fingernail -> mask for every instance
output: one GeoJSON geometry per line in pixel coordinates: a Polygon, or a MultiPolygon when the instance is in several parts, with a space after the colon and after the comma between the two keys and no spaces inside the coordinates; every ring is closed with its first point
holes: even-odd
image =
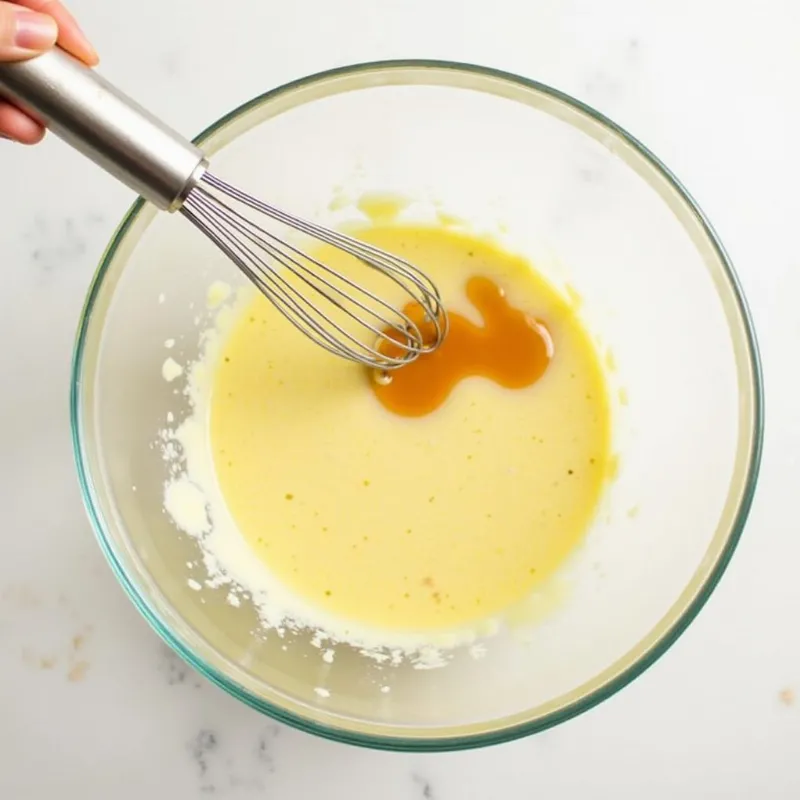
{"type": "Polygon", "coordinates": [[[96,66],[100,60],[99,55],[96,50],[92,44],[85,36],[85,34],[81,34],[84,38],[84,44],[86,48],[87,52],[86,56],[87,62],[91,66],[96,66]]]}
{"type": "Polygon", "coordinates": [[[55,20],[48,15],[20,9],[16,13],[16,24],[15,45],[20,49],[37,51],[48,49],[54,45],[58,36],[58,29],[55,20]]]}
{"type": "Polygon", "coordinates": [[[80,27],[76,21],[75,25],[78,32],[82,38],[87,48],[93,53],[97,56],[97,52],[87,36],[81,27],[80,27]]]}
{"type": "Polygon", "coordinates": [[[77,33],[81,40],[84,49],[83,58],[90,66],[95,66],[99,61],[99,56],[96,50],[88,38],[83,30],[69,11],[65,11],[62,7],[62,12],[70,21],[74,26],[77,33]]]}

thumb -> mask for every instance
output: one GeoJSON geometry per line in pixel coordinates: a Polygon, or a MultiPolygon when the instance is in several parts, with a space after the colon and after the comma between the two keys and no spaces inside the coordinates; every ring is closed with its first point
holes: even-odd
{"type": "Polygon", "coordinates": [[[13,3],[0,1],[0,61],[15,61],[29,58],[54,46],[58,36],[58,28],[54,19],[48,15],[34,12],[13,3]]]}

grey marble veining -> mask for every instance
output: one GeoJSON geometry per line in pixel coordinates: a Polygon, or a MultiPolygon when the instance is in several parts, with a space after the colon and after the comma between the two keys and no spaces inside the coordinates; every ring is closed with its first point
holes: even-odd
{"type": "Polygon", "coordinates": [[[436,796],[433,790],[433,787],[431,783],[427,778],[420,774],[414,773],[412,776],[413,783],[418,788],[419,796],[424,800],[435,800],[436,796]]]}

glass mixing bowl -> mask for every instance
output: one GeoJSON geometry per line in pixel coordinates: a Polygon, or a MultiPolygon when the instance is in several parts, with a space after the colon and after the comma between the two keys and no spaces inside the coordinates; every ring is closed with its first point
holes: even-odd
{"type": "Polygon", "coordinates": [[[265,94],[224,117],[199,137],[217,174],[272,203],[334,225],[352,213],[330,199],[371,190],[412,198],[422,215],[442,211],[499,237],[574,298],[606,357],[614,407],[614,445],[619,467],[585,543],[562,570],[560,601],[521,625],[487,640],[483,659],[460,651],[445,668],[425,670],[378,664],[343,646],[329,665],[304,633],[291,640],[258,636],[255,609],[226,604],[224,589],[191,590],[186,563],[197,558],[197,542],[177,532],[161,505],[167,466],[154,442],[169,410],[179,417],[188,410],[160,371],[167,354],[185,362],[197,355],[197,325],[211,281],[243,282],[235,268],[185,221],[137,201],[121,224],[99,267],[80,323],[72,384],[72,421],[78,470],[89,515],[111,567],[139,610],[173,649],[212,681],[254,708],[304,730],[347,742],[389,749],[440,750],[492,744],[539,731],[584,711],[624,686],[667,650],[703,606],[733,553],[753,497],[762,440],[762,387],[754,330],[733,269],[709,222],[674,176],[636,140],[592,109],[545,86],[516,76],[462,64],[393,61],[349,67],[304,79],[265,94]]]}

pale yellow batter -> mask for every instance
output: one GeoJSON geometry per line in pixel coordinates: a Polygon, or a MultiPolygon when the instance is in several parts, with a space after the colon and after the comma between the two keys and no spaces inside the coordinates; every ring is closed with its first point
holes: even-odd
{"type": "MultiPolygon", "coordinates": [[[[217,474],[230,511],[246,540],[275,576],[299,596],[343,619],[392,630],[439,630],[468,625],[510,609],[553,573],[581,540],[595,511],[609,460],[610,421],[606,387],[597,354],[570,306],[523,261],[481,240],[441,229],[388,226],[358,233],[361,238],[411,259],[429,274],[441,290],[447,308],[481,322],[465,296],[466,279],[474,275],[486,276],[504,289],[510,302],[544,322],[552,337],[555,356],[537,383],[524,389],[504,389],[483,378],[464,379],[441,408],[420,418],[399,417],[379,405],[364,369],[331,356],[299,335],[260,295],[255,297],[227,338],[214,379],[211,408],[211,441],[217,474]]],[[[319,258],[336,263],[337,253],[321,250],[319,258]]]]}

